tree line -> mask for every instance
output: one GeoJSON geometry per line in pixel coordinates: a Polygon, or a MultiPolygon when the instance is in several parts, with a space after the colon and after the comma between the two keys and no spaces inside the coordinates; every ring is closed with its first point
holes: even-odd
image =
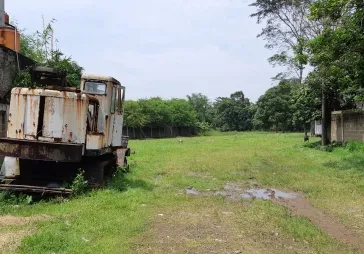
{"type": "Polygon", "coordinates": [[[185,99],[178,99],[164,100],[160,98],[141,99],[136,101],[125,101],[125,125],[132,128],[159,128],[182,127],[192,127],[203,133],[211,129],[223,131],[247,131],[256,130],[279,131],[299,131],[307,127],[307,118],[311,117],[304,114],[309,114],[310,110],[314,110],[317,116],[320,112],[320,100],[314,100],[307,104],[305,96],[310,92],[305,87],[299,86],[297,80],[284,80],[277,85],[267,90],[265,94],[259,98],[257,102],[253,103],[246,97],[242,91],[238,91],[230,95],[230,97],[218,97],[214,101],[210,101],[207,96],[200,93],[195,93],[189,96],[185,99]],[[310,109],[305,108],[305,105],[309,105],[310,109]]]}

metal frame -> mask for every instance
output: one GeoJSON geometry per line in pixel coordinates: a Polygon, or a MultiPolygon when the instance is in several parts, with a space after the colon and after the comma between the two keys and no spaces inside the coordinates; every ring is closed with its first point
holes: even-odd
{"type": "Polygon", "coordinates": [[[25,140],[5,138],[0,138],[0,155],[3,156],[14,157],[24,159],[28,159],[48,161],[71,162],[78,162],[82,160],[83,150],[83,145],[81,144],[57,143],[25,140]]]}

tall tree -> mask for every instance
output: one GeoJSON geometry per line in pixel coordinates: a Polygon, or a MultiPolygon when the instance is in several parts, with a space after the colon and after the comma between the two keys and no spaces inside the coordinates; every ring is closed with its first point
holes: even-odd
{"type": "Polygon", "coordinates": [[[270,49],[275,49],[277,53],[268,59],[273,66],[279,65],[287,67],[287,73],[280,73],[275,78],[285,78],[295,74],[301,84],[303,80],[303,73],[308,60],[306,42],[322,33],[321,32],[322,27],[318,21],[313,21],[308,18],[309,8],[313,0],[256,0],[251,6],[255,7],[258,10],[250,16],[256,17],[258,23],[265,22],[265,26],[262,31],[258,36],[266,40],[266,47],[270,49]]]}

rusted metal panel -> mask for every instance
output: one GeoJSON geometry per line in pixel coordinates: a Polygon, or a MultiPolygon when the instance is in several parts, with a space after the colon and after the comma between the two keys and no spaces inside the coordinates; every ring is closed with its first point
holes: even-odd
{"type": "Polygon", "coordinates": [[[117,160],[117,165],[118,167],[122,167],[125,166],[125,163],[126,159],[125,161],[126,156],[128,156],[130,152],[131,151],[127,148],[121,148],[116,150],[117,160]]]}
{"type": "Polygon", "coordinates": [[[20,169],[19,162],[19,158],[9,157],[5,157],[1,168],[1,172],[5,177],[6,178],[15,178],[15,177],[20,175],[20,169]]]}
{"type": "Polygon", "coordinates": [[[21,89],[12,89],[16,91],[13,92],[11,96],[11,102],[9,111],[8,122],[8,131],[7,136],[11,138],[17,138],[21,139],[24,138],[24,122],[25,112],[26,96],[20,93],[21,89]]]}
{"type": "Polygon", "coordinates": [[[79,144],[72,144],[56,143],[24,140],[14,139],[4,138],[6,139],[0,139],[0,156],[6,156],[19,158],[24,159],[41,160],[48,161],[71,162],[77,162],[81,161],[83,153],[83,145],[79,144]]]}
{"type": "Polygon", "coordinates": [[[88,103],[86,100],[82,100],[75,98],[66,98],[64,101],[63,117],[62,136],[62,142],[81,143],[85,143],[87,111],[88,103]]]}
{"type": "Polygon", "coordinates": [[[121,141],[121,147],[123,148],[127,148],[128,146],[129,136],[122,136],[121,141]]]}
{"type": "Polygon", "coordinates": [[[24,134],[27,136],[33,136],[33,137],[37,136],[38,120],[39,114],[40,96],[26,96],[25,114],[24,129],[24,134]]]}
{"type": "Polygon", "coordinates": [[[63,114],[68,114],[68,112],[63,112],[64,106],[64,98],[62,98],[46,97],[45,102],[44,114],[43,131],[43,136],[45,137],[62,138],[63,114]]]}
{"type": "Polygon", "coordinates": [[[122,136],[123,117],[123,115],[116,114],[114,117],[114,122],[112,138],[112,144],[110,145],[118,147],[121,146],[122,136]]]}
{"type": "Polygon", "coordinates": [[[31,140],[42,139],[45,141],[84,144],[86,135],[86,125],[88,100],[96,100],[93,96],[69,91],[62,91],[42,89],[13,88],[11,102],[9,113],[9,123],[8,138],[14,138],[31,140]],[[39,114],[44,114],[44,117],[41,130],[41,134],[36,132],[39,131],[38,124],[39,114]],[[44,110],[40,113],[40,97],[44,95],[45,101],[44,110]]]}
{"type": "Polygon", "coordinates": [[[104,135],[102,134],[87,134],[86,149],[89,150],[95,150],[102,149],[104,146],[104,135]]]}
{"type": "Polygon", "coordinates": [[[85,151],[84,155],[90,157],[95,157],[107,154],[110,154],[114,152],[114,149],[111,147],[105,147],[101,149],[97,149],[93,150],[89,149],[85,150],[85,151]]]}
{"type": "Polygon", "coordinates": [[[104,99],[100,98],[99,99],[99,106],[98,119],[97,128],[99,133],[104,133],[105,135],[105,125],[106,115],[104,110],[105,106],[105,104],[104,99]]]}
{"type": "Polygon", "coordinates": [[[111,146],[112,144],[112,137],[113,129],[114,125],[113,125],[115,117],[115,115],[113,114],[111,114],[108,119],[106,126],[108,127],[107,132],[106,131],[105,135],[107,139],[107,142],[105,146],[111,146]]]}
{"type": "MultiPolygon", "coordinates": [[[[50,137],[43,137],[41,136],[36,139],[42,142],[58,142],[54,139],[56,138],[50,137]]],[[[58,140],[59,142],[59,137],[58,140]]]]}

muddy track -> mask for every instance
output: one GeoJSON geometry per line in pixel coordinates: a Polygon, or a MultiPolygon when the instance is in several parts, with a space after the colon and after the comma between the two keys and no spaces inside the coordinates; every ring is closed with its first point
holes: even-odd
{"type": "Polygon", "coordinates": [[[226,183],[223,190],[212,192],[200,192],[194,189],[188,188],[185,193],[189,195],[204,196],[220,195],[233,200],[250,200],[257,199],[270,200],[275,203],[284,206],[288,208],[292,215],[305,217],[320,229],[332,237],[341,242],[356,249],[360,253],[364,253],[364,239],[352,230],[344,225],[336,219],[326,214],[319,209],[313,206],[300,194],[292,192],[287,192],[275,189],[258,188],[250,189],[243,189],[240,185],[233,183],[226,183]]]}
{"type": "Polygon", "coordinates": [[[277,199],[273,198],[272,201],[278,204],[282,205],[286,207],[291,211],[292,215],[299,216],[303,216],[310,220],[314,224],[320,228],[320,229],[339,241],[355,248],[362,253],[364,253],[364,242],[362,238],[357,234],[335,219],[322,212],[322,211],[312,206],[307,200],[303,198],[285,199],[277,199]]]}

